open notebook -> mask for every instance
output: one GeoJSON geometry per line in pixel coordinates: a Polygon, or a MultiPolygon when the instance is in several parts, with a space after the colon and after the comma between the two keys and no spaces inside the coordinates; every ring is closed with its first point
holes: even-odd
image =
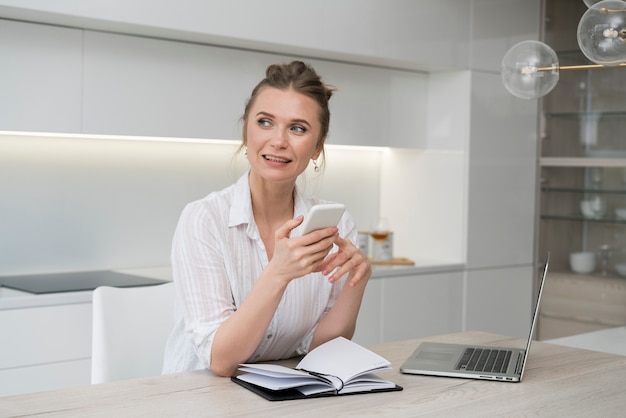
{"type": "Polygon", "coordinates": [[[507,347],[474,346],[459,344],[425,342],[420,344],[414,352],[404,363],[400,369],[401,373],[493,380],[508,382],[518,382],[522,380],[532,341],[537,320],[543,290],[548,270],[549,259],[548,255],[543,272],[536,305],[531,324],[529,335],[525,349],[518,349],[507,347]]]}
{"type": "Polygon", "coordinates": [[[232,377],[232,381],[271,401],[301,399],[315,397],[382,392],[402,390],[401,387],[390,381],[382,379],[373,373],[391,370],[390,362],[377,354],[343,337],[338,337],[319,346],[311,351],[293,368],[272,364],[242,364],[239,370],[242,374],[232,377]]]}

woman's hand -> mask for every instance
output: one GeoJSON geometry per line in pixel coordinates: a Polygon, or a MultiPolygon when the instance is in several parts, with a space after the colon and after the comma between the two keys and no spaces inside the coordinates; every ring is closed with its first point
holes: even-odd
{"type": "Polygon", "coordinates": [[[287,222],[275,232],[275,243],[273,256],[270,262],[274,270],[273,273],[283,278],[288,282],[294,278],[303,276],[312,272],[321,271],[320,265],[323,263],[325,258],[333,248],[333,244],[339,239],[337,227],[332,227],[320,229],[301,236],[292,238],[290,237],[291,231],[302,223],[303,217],[299,216],[294,219],[287,222]]]}
{"type": "Polygon", "coordinates": [[[368,258],[357,248],[350,241],[337,236],[335,243],[338,247],[338,251],[328,257],[321,263],[316,271],[320,271],[325,275],[330,274],[333,270],[338,269],[327,279],[332,283],[338,280],[346,273],[350,273],[350,278],[349,285],[353,286],[363,279],[367,280],[371,273],[371,266],[368,258]]]}

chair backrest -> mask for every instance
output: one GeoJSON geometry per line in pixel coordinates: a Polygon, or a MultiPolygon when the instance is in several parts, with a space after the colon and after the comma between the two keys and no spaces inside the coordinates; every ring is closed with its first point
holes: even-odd
{"type": "Polygon", "coordinates": [[[173,326],[174,284],[170,282],[164,284],[148,286],[121,288],[102,286],[95,289],[93,295],[92,367],[91,372],[91,384],[131,378],[159,375],[161,371],[166,340],[173,326]]]}

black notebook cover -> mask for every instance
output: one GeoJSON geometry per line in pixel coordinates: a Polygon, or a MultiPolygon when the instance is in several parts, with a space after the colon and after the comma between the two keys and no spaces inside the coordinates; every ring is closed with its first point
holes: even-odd
{"type": "Polygon", "coordinates": [[[232,376],[231,380],[236,383],[264,398],[271,401],[280,401],[302,399],[315,398],[319,397],[342,396],[372,393],[399,391],[403,390],[403,387],[397,385],[393,388],[383,389],[379,389],[341,394],[339,394],[334,391],[330,391],[306,396],[296,389],[272,390],[255,385],[244,381],[237,378],[237,376],[232,376]]]}

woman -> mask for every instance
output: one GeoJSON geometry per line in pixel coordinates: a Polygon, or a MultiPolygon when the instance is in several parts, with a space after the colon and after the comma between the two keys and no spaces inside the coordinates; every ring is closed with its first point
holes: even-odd
{"type": "Polygon", "coordinates": [[[371,272],[369,261],[354,245],[357,234],[353,219],[346,212],[338,225],[301,235],[298,230],[306,213],[313,205],[324,202],[316,198],[303,195],[296,186],[296,180],[312,160],[316,168],[328,131],[330,115],[327,105],[333,91],[323,83],[312,67],[295,60],[289,64],[268,66],[265,78],[254,88],[243,115],[243,142],[250,168],[234,185],[189,204],[182,213],[173,239],[172,264],[177,296],[176,324],[166,346],[164,373],[208,368],[218,375],[232,376],[240,363],[283,359],[300,355],[337,336],[352,337],[363,293],[371,272]]]}

